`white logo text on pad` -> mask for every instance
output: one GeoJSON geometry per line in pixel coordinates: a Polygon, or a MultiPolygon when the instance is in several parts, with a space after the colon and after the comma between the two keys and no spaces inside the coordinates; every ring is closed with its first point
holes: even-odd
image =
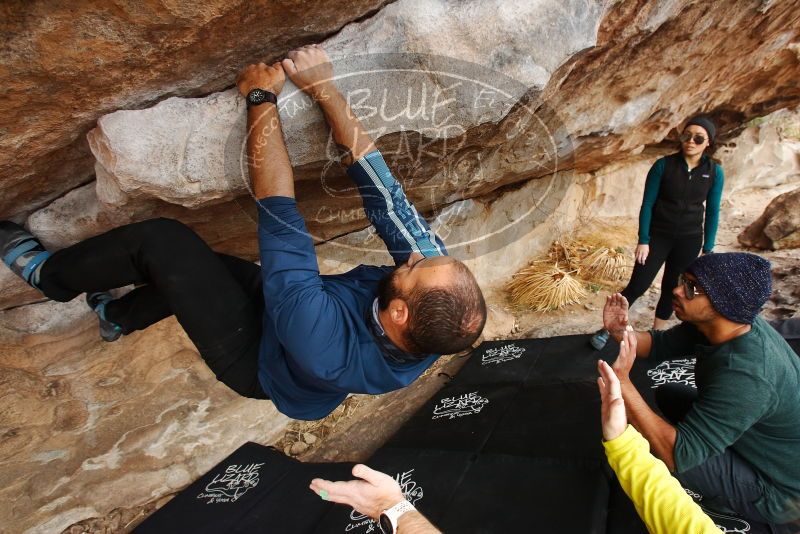
{"type": "Polygon", "coordinates": [[[489,400],[477,394],[477,392],[474,392],[455,397],[442,398],[434,408],[432,420],[443,418],[447,418],[451,420],[455,418],[479,413],[485,405],[489,403],[489,400]]]}
{"type": "Polygon", "coordinates": [[[512,343],[500,347],[489,349],[483,354],[481,363],[482,365],[497,364],[520,358],[525,351],[525,349],[512,343]]]}

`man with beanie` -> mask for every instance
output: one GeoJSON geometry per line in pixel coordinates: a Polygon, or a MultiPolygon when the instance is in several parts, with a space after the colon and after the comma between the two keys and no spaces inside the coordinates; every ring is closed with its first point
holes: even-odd
{"type": "Polygon", "coordinates": [[[647,438],[655,455],[663,460],[685,488],[701,495],[704,507],[725,513],[733,513],[753,521],[778,525],[800,520],[800,360],[782,337],[757,314],[771,294],[771,274],[769,261],[747,252],[703,255],[690,264],[673,293],[673,309],[682,323],[667,331],[634,332],[628,325],[628,303],[619,293],[609,297],[603,311],[604,325],[621,344],[620,353],[613,367],[621,382],[623,398],[632,424],[647,438]],[[650,409],[630,380],[629,373],[636,357],[663,360],[684,358],[696,356],[695,377],[697,388],[678,385],[663,385],[656,391],[656,401],[667,421],[650,409]]]}

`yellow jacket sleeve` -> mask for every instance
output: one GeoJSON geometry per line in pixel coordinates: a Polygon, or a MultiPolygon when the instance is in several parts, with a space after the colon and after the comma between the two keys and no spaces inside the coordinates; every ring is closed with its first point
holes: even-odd
{"type": "Polygon", "coordinates": [[[713,522],[683,489],[677,479],[673,478],[665,464],[650,454],[649,443],[630,424],[623,434],[612,440],[603,443],[610,466],[616,474],[624,491],[633,502],[637,511],[650,533],[659,534],[684,533],[712,533],[717,534],[721,532],[713,522]]]}

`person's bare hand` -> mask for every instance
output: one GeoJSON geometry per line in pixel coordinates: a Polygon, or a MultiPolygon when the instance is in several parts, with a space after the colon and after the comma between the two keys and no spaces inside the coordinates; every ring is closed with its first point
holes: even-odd
{"type": "Polygon", "coordinates": [[[627,426],[627,418],[619,380],[611,367],[604,360],[598,360],[598,371],[600,375],[597,380],[598,385],[601,397],[601,420],[602,424],[603,438],[607,441],[613,440],[623,433],[627,426]]]}
{"type": "Polygon", "coordinates": [[[317,44],[312,44],[290,51],[282,62],[284,70],[295,85],[317,101],[326,99],[328,92],[332,87],[333,81],[333,67],[327,54],[323,48],[317,44]]]}
{"type": "Polygon", "coordinates": [[[617,336],[621,336],[623,331],[628,327],[628,309],[629,307],[627,299],[618,292],[607,297],[603,310],[603,324],[605,329],[617,336]]]}
{"type": "Polygon", "coordinates": [[[277,95],[280,93],[285,82],[285,74],[282,66],[279,61],[269,66],[263,63],[249,65],[242,70],[238,76],[236,83],[240,93],[246,97],[250,91],[256,88],[267,90],[277,95]]]}
{"type": "Polygon", "coordinates": [[[644,265],[646,261],[649,254],[649,244],[637,244],[635,251],[635,261],[640,264],[644,265]]]}
{"type": "Polygon", "coordinates": [[[353,467],[352,474],[362,480],[342,481],[334,482],[321,479],[313,479],[309,488],[326,500],[351,506],[358,512],[377,520],[382,512],[405,499],[400,486],[391,476],[371,469],[365,465],[359,464],[353,467]]]}
{"type": "Polygon", "coordinates": [[[636,358],[637,338],[636,333],[631,330],[626,330],[623,335],[618,355],[612,367],[613,371],[620,380],[627,380],[631,369],[636,358]]]}

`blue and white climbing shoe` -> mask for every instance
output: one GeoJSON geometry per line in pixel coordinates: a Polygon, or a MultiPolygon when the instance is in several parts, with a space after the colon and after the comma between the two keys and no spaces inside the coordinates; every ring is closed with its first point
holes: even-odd
{"type": "Polygon", "coordinates": [[[87,303],[92,310],[98,315],[100,333],[101,337],[104,341],[111,342],[116,341],[122,334],[122,328],[118,325],[106,319],[105,314],[105,307],[108,302],[113,300],[113,296],[107,292],[96,292],[94,293],[87,293],[86,298],[87,303]]]}
{"type": "Polygon", "coordinates": [[[39,274],[41,267],[50,255],[39,240],[21,226],[10,221],[1,221],[0,226],[0,255],[4,264],[27,283],[35,288],[39,289],[39,274]]]}

